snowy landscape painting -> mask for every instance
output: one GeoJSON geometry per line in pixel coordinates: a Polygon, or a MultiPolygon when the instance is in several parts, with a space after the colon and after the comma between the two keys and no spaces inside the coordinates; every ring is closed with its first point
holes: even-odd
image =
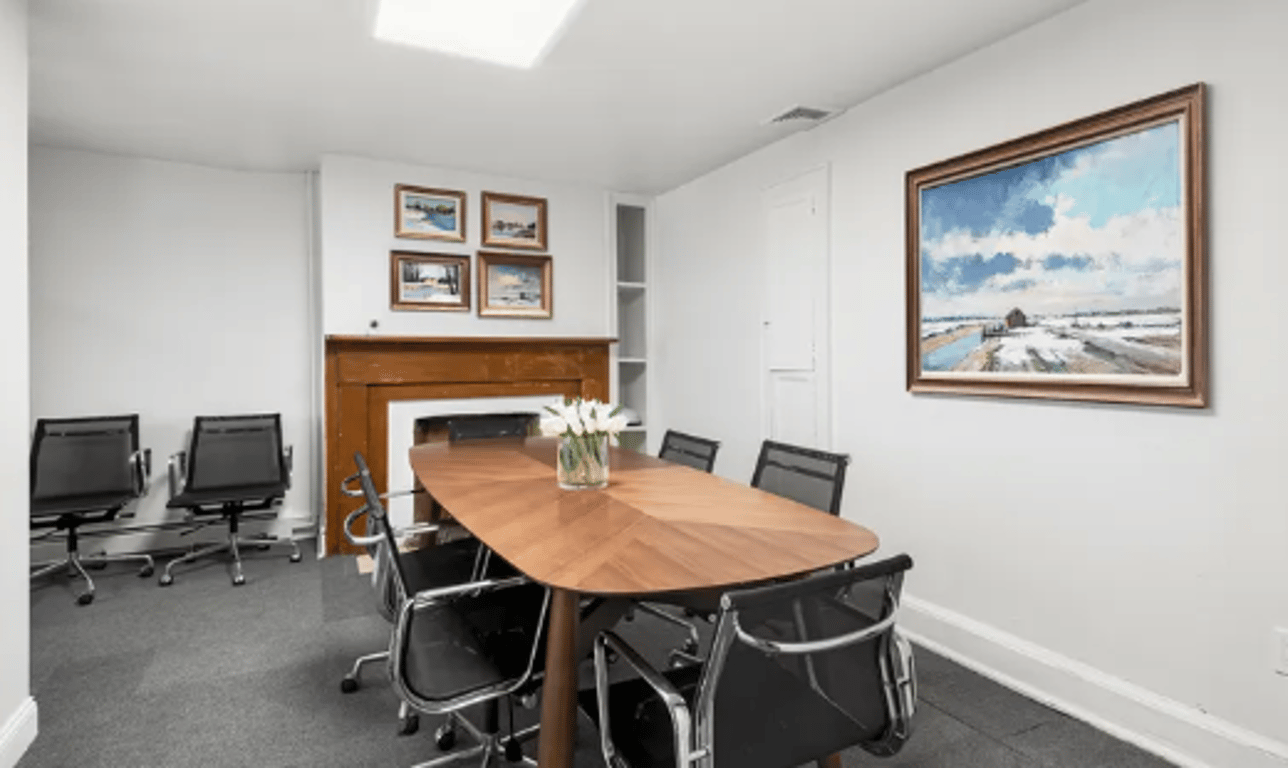
{"type": "Polygon", "coordinates": [[[461,191],[426,188],[400,184],[395,186],[395,237],[407,238],[433,239],[457,242],[464,241],[466,194],[461,191]]]}
{"type": "Polygon", "coordinates": [[[1004,156],[1026,144],[1021,140],[958,159],[978,171],[951,168],[955,160],[909,173],[909,319],[909,388],[969,391],[971,384],[983,385],[980,392],[1195,405],[1205,397],[1205,361],[1196,339],[1203,339],[1202,240],[1193,230],[1201,169],[1194,146],[1202,89],[1182,99],[1156,99],[1089,119],[1099,130],[1089,138],[1073,124],[1036,136],[1019,160],[1007,163],[1004,156]],[[1124,112],[1123,126],[1105,131],[1105,117],[1124,112]],[[1039,139],[1047,139],[1047,147],[1034,151],[1039,139]]]}

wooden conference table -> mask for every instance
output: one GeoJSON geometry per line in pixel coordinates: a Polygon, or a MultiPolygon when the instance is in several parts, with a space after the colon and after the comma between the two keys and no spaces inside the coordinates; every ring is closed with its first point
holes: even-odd
{"type": "Polygon", "coordinates": [[[412,470],[429,493],[478,539],[531,578],[552,588],[538,758],[541,768],[571,768],[575,742],[577,665],[586,646],[579,608],[580,596],[631,597],[731,587],[805,573],[871,553],[879,544],[876,535],[860,526],[768,493],[632,451],[610,448],[610,485],[601,491],[562,491],[555,481],[556,438],[516,438],[469,442],[424,444],[410,449],[412,470]]]}

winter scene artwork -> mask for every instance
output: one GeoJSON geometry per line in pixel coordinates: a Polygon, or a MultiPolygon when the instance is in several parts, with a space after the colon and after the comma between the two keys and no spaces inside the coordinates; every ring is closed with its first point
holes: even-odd
{"type": "Polygon", "coordinates": [[[916,278],[916,339],[910,339],[910,365],[916,364],[914,381],[1059,384],[1064,394],[1085,384],[1153,390],[1191,388],[1193,351],[1190,325],[1200,311],[1193,286],[1196,262],[1192,232],[1186,116],[1173,114],[1011,164],[1000,164],[982,172],[919,185],[916,190],[916,263],[909,270],[916,278]]]}

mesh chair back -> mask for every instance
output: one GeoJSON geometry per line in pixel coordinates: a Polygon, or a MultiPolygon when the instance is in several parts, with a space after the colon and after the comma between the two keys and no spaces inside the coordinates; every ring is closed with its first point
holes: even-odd
{"type": "Polygon", "coordinates": [[[720,442],[698,437],[674,430],[667,430],[664,436],[658,458],[710,473],[712,471],[720,442]]]}
{"type": "Polygon", "coordinates": [[[699,736],[705,733],[714,748],[718,768],[800,765],[857,744],[879,755],[894,754],[908,737],[915,696],[910,648],[894,630],[894,614],[900,596],[903,574],[913,565],[910,557],[900,555],[878,563],[770,586],[728,593],[724,598],[710,662],[698,687],[699,736]],[[760,740],[750,752],[745,745],[748,732],[773,733],[775,738],[760,740]]]}
{"type": "Polygon", "coordinates": [[[276,413],[232,416],[200,416],[195,418],[188,464],[187,488],[198,491],[238,487],[284,484],[288,476],[283,455],[280,415],[276,413]]]}
{"type": "Polygon", "coordinates": [[[751,482],[752,486],[835,515],[839,514],[846,470],[849,460],[848,455],[826,452],[767,440],[763,443],[751,482]]]}
{"type": "Polygon", "coordinates": [[[533,416],[529,414],[498,414],[481,416],[467,416],[452,418],[447,421],[450,442],[466,440],[506,437],[520,437],[528,435],[533,416]]]}
{"type": "Polygon", "coordinates": [[[130,461],[138,448],[138,415],[38,420],[33,438],[30,460],[31,499],[48,500],[79,496],[116,494],[131,495],[137,492],[139,480],[138,471],[130,461]]]}
{"type": "MultiPolygon", "coordinates": [[[[379,588],[388,583],[393,590],[393,602],[398,603],[407,592],[407,580],[404,568],[399,557],[396,538],[388,522],[387,514],[371,476],[368,465],[361,453],[355,453],[354,458],[358,468],[359,482],[364,495],[364,500],[367,511],[367,529],[369,533],[379,532],[384,540],[372,550],[376,569],[381,573],[373,575],[373,582],[379,588]]],[[[389,598],[388,593],[382,590],[381,599],[383,605],[389,598]]]]}

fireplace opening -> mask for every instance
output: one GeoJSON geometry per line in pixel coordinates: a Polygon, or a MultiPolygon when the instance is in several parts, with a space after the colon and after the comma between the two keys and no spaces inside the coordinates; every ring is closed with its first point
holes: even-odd
{"type": "MultiPolygon", "coordinates": [[[[450,441],[511,436],[528,436],[538,434],[540,414],[531,412],[506,412],[481,414],[444,414],[420,417],[413,420],[413,445],[450,441]]],[[[450,516],[425,493],[419,492],[413,496],[413,519],[416,523],[437,522],[450,516]]],[[[414,488],[418,491],[423,491],[423,485],[413,476],[414,488]]]]}

